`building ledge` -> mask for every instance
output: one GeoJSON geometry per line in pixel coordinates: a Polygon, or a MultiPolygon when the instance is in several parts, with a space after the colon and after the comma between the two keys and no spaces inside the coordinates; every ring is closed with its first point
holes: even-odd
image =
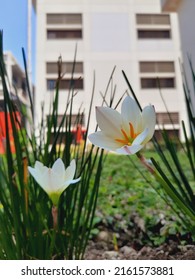
{"type": "Polygon", "coordinates": [[[179,6],[182,1],[183,0],[161,0],[161,5],[163,13],[164,12],[175,12],[177,11],[179,6]]]}

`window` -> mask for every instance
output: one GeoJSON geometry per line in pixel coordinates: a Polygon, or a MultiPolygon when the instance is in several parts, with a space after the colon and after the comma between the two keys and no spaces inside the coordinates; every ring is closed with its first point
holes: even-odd
{"type": "MultiPolygon", "coordinates": [[[[70,115],[66,115],[66,116],[62,125],[61,123],[64,117],[64,115],[58,115],[57,120],[57,124],[58,128],[61,124],[61,132],[59,132],[59,136],[57,140],[57,144],[65,143],[66,139],[66,133],[67,133],[64,129],[67,123],[71,122],[71,130],[72,142],[76,144],[79,144],[81,140],[85,137],[86,137],[86,130],[84,126],[85,124],[85,116],[82,112],[82,114],[72,114],[70,120],[70,115]]],[[[52,144],[55,138],[55,135],[52,131],[51,136],[50,143],[52,144]]],[[[47,119],[49,121],[50,116],[48,114],[47,119]]]]}
{"type": "MultiPolygon", "coordinates": [[[[63,62],[62,65],[62,73],[70,73],[68,74],[72,73],[73,69],[74,66],[74,69],[74,73],[84,74],[83,73],[83,63],[81,62],[75,62],[75,63],[73,66],[73,63],[71,62],[63,62]]],[[[46,73],[49,74],[54,74],[58,73],[58,63],[56,62],[47,62],[46,67],[46,73]]]]}
{"type": "Polygon", "coordinates": [[[165,14],[137,14],[136,16],[136,20],[137,24],[148,25],[170,25],[170,16],[165,14]]]}
{"type": "Polygon", "coordinates": [[[48,29],[47,32],[47,38],[50,39],[67,39],[82,38],[82,30],[80,29],[72,29],[70,30],[66,29],[60,30],[62,29],[57,30],[59,29],[48,29]]]}
{"type": "Polygon", "coordinates": [[[141,88],[143,89],[147,89],[162,88],[174,88],[175,86],[175,79],[171,77],[166,77],[152,78],[149,77],[145,78],[141,78],[141,88]]]}
{"type": "Polygon", "coordinates": [[[177,112],[172,112],[168,114],[167,112],[162,112],[160,113],[156,113],[157,123],[162,125],[169,124],[179,124],[179,113],[177,112]]]}
{"type": "Polygon", "coordinates": [[[175,71],[174,66],[174,62],[170,61],[156,61],[154,62],[149,61],[145,62],[140,62],[139,64],[140,72],[143,73],[174,73],[175,71]]]}
{"type": "Polygon", "coordinates": [[[59,13],[60,14],[56,14],[50,13],[52,14],[47,14],[46,21],[47,19],[47,27],[48,25],[47,32],[47,39],[73,39],[77,39],[82,38],[82,14],[72,13],[67,14],[63,14],[59,13]],[[50,26],[53,25],[52,27],[50,26]]]}
{"type": "MultiPolygon", "coordinates": [[[[179,131],[180,133],[179,129],[166,129],[166,132],[169,138],[175,140],[173,139],[178,139],[179,137],[179,131]]],[[[158,141],[163,141],[162,131],[160,130],[156,130],[154,134],[154,135],[158,141]]]]}
{"type": "Polygon", "coordinates": [[[140,79],[141,83],[141,87],[142,89],[167,88],[175,88],[175,69],[174,62],[172,61],[142,61],[140,62],[139,63],[139,68],[141,75],[140,79]]]}
{"type": "MultiPolygon", "coordinates": [[[[69,78],[61,80],[59,85],[59,89],[64,90],[72,88],[77,89],[83,89],[84,85],[83,84],[83,79],[70,79],[72,78],[68,79],[69,78]]],[[[47,90],[51,90],[55,89],[56,85],[56,80],[54,79],[47,79],[47,90]]]]}
{"type": "MultiPolygon", "coordinates": [[[[70,119],[70,115],[68,115],[65,117],[64,124],[62,126],[64,127],[67,121],[68,125],[70,121],[71,121],[71,126],[79,125],[84,126],[85,122],[85,118],[83,112],[82,114],[78,115],[80,114],[72,114],[71,116],[71,120],[70,119]]],[[[60,126],[62,121],[64,117],[64,115],[60,115],[60,113],[57,117],[57,126],[60,126]]],[[[47,119],[51,118],[50,117],[48,114],[47,119]]]]}
{"type": "Polygon", "coordinates": [[[171,34],[170,30],[152,30],[138,29],[137,31],[137,35],[139,39],[167,39],[171,38],[171,34]]]}
{"type": "Polygon", "coordinates": [[[73,14],[47,14],[47,23],[48,25],[52,24],[53,25],[55,24],[60,25],[65,24],[69,25],[78,24],[82,24],[82,16],[81,14],[77,14],[71,13],[73,14]]]}
{"type": "Polygon", "coordinates": [[[170,15],[162,14],[137,14],[136,17],[136,22],[138,27],[137,30],[137,37],[140,39],[167,39],[171,38],[171,36],[170,15]]]}
{"type": "Polygon", "coordinates": [[[0,102],[0,111],[4,111],[5,107],[4,100],[1,99],[0,102]]]}

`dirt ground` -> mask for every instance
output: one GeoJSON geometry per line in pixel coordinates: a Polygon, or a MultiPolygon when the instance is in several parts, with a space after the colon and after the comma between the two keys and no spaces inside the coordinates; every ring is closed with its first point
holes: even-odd
{"type": "Polygon", "coordinates": [[[178,242],[170,239],[170,240],[157,247],[151,247],[147,245],[143,246],[139,248],[132,243],[128,241],[124,242],[123,237],[118,237],[118,242],[114,246],[112,237],[111,239],[111,234],[105,231],[101,231],[95,239],[90,241],[87,248],[85,255],[85,260],[147,260],[195,260],[195,245],[193,244],[182,245],[178,242]]]}

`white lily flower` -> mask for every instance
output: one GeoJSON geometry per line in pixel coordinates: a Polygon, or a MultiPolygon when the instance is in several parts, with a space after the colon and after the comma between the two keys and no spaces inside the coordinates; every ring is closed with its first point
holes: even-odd
{"type": "Polygon", "coordinates": [[[60,197],[63,191],[71,184],[77,183],[80,179],[81,178],[75,179],[73,179],[75,174],[76,166],[75,160],[71,160],[70,166],[68,166],[66,170],[64,164],[60,158],[54,162],[52,168],[45,167],[41,162],[37,161],[35,162],[35,166],[34,168],[30,167],[28,167],[28,169],[31,174],[37,182],[48,195],[51,199],[54,205],[57,205],[60,197]]]}
{"type": "Polygon", "coordinates": [[[89,135],[89,140],[95,145],[101,148],[111,151],[115,151],[116,153],[129,155],[134,154],[141,150],[144,146],[152,137],[154,135],[156,119],[154,107],[151,105],[145,107],[142,112],[140,110],[135,100],[127,95],[122,104],[121,110],[121,114],[117,111],[111,108],[107,107],[96,107],[96,117],[98,125],[101,130],[96,132],[89,135]]]}

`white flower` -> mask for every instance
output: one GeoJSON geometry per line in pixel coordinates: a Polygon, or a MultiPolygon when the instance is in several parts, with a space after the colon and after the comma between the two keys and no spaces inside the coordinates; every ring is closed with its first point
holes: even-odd
{"type": "Polygon", "coordinates": [[[89,135],[89,140],[95,145],[101,148],[111,151],[115,151],[116,153],[129,155],[137,153],[152,137],[154,133],[156,120],[155,111],[153,106],[151,105],[145,107],[142,112],[140,110],[135,100],[127,95],[122,104],[121,110],[121,114],[117,111],[111,108],[107,107],[96,107],[96,117],[98,125],[101,130],[89,135]]]}
{"type": "Polygon", "coordinates": [[[43,165],[41,162],[37,161],[35,162],[35,166],[34,168],[30,167],[28,167],[28,169],[31,174],[37,182],[43,189],[48,195],[51,199],[54,205],[57,205],[59,200],[60,196],[65,189],[71,184],[77,183],[80,179],[81,178],[75,179],[73,179],[75,174],[76,166],[75,160],[71,160],[70,166],[68,166],[66,170],[65,167],[61,159],[59,157],[54,163],[51,169],[43,165]]]}

